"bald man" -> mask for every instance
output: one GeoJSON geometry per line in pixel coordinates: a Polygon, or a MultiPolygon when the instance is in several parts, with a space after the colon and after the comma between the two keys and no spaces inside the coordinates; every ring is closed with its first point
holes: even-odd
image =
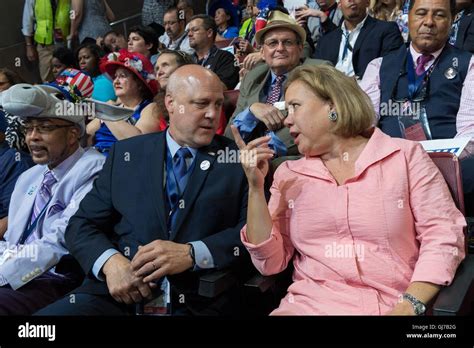
{"type": "Polygon", "coordinates": [[[137,304],[143,305],[145,313],[157,312],[175,315],[207,315],[236,314],[241,306],[237,287],[210,300],[198,295],[199,277],[209,272],[230,267],[243,270],[250,260],[240,240],[239,233],[246,221],[247,184],[244,173],[238,161],[237,148],[234,142],[215,134],[223,101],[223,86],[216,74],[198,65],[187,65],[177,69],[169,79],[165,101],[171,124],[166,132],[150,134],[117,142],[112,149],[104,167],[92,190],[83,200],[77,213],[70,219],[65,238],[70,252],[79,262],[88,276],[81,287],[74,292],[74,304],[69,297],[54,303],[37,314],[44,315],[123,315],[134,313],[137,304]],[[152,298],[156,299],[152,304],[147,301],[152,298]]]}

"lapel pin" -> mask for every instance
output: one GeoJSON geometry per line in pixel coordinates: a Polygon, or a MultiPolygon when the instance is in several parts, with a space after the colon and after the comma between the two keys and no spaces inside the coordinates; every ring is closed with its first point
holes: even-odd
{"type": "Polygon", "coordinates": [[[205,161],[201,162],[200,167],[201,170],[208,170],[210,166],[210,162],[207,160],[203,160],[205,161]]]}
{"type": "Polygon", "coordinates": [[[32,186],[32,188],[31,186],[27,193],[29,195],[33,195],[33,194],[36,190],[36,186],[32,186]]]}
{"type": "Polygon", "coordinates": [[[444,76],[449,80],[451,80],[455,78],[457,74],[457,71],[453,68],[451,67],[449,68],[445,71],[444,76]]]}

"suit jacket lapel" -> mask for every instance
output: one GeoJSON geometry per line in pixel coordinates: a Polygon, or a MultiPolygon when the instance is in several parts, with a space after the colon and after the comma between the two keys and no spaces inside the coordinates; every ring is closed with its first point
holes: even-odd
{"type": "Polygon", "coordinates": [[[336,33],[335,43],[328,46],[329,50],[327,59],[332,62],[334,66],[338,63],[340,47],[342,39],[342,32],[343,34],[341,27],[337,27],[339,28],[335,29],[336,33]]]}
{"type": "Polygon", "coordinates": [[[359,58],[358,57],[359,52],[364,41],[371,32],[376,23],[376,20],[369,16],[368,16],[360,32],[353,49],[353,64],[355,69],[356,64],[355,59],[359,58]]]}
{"type": "Polygon", "coordinates": [[[184,205],[183,209],[179,210],[176,220],[175,227],[170,237],[170,240],[174,240],[190,210],[198,196],[207,177],[207,176],[211,170],[217,155],[218,147],[213,139],[213,141],[210,145],[200,149],[199,150],[196,155],[194,167],[192,173],[191,173],[187,183],[183,198],[184,205]],[[209,166],[206,165],[205,161],[209,161],[209,166]],[[201,165],[203,165],[203,169],[201,169],[201,165]]]}
{"type": "Polygon", "coordinates": [[[150,148],[150,159],[156,159],[149,161],[150,167],[148,171],[150,173],[149,177],[151,181],[151,188],[150,193],[160,221],[162,239],[168,239],[167,222],[164,189],[163,182],[164,184],[164,167],[166,159],[165,157],[166,145],[166,132],[161,132],[158,136],[153,144],[150,148]]]}
{"type": "Polygon", "coordinates": [[[27,225],[30,220],[31,215],[35,199],[41,185],[43,177],[42,171],[37,171],[37,180],[29,184],[25,189],[24,196],[24,200],[22,200],[17,208],[18,215],[16,217],[11,223],[14,224],[14,228],[11,229],[15,232],[10,236],[6,239],[11,243],[15,244],[19,242],[20,239],[27,227],[27,225]]]}
{"type": "Polygon", "coordinates": [[[254,95],[254,102],[260,102],[260,97],[263,93],[266,99],[267,95],[265,89],[268,79],[272,78],[271,77],[271,73],[269,67],[268,70],[266,72],[263,76],[263,78],[258,86],[258,88],[255,94],[254,95]]]}

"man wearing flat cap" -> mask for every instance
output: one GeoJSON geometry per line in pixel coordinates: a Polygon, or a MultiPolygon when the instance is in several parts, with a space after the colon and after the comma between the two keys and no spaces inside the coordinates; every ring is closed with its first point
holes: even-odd
{"type": "Polygon", "coordinates": [[[306,31],[292,18],[283,12],[275,10],[270,15],[266,27],[256,32],[256,40],[260,46],[266,64],[258,65],[245,75],[240,86],[240,93],[235,112],[229,122],[225,135],[233,139],[230,127],[233,123],[238,129],[242,137],[246,142],[264,135],[268,133],[271,137],[270,145],[280,156],[296,154],[297,150],[292,138],[289,134],[288,129],[282,125],[286,114],[273,105],[284,99],[283,93],[285,81],[289,73],[300,64],[315,64],[328,63],[322,60],[308,59],[301,61],[304,43],[306,39],[306,31]]]}
{"type": "Polygon", "coordinates": [[[93,149],[86,151],[80,147],[79,140],[85,129],[84,117],[58,112],[62,109],[71,111],[72,107],[60,108],[58,103],[71,103],[64,100],[59,89],[49,86],[35,86],[24,84],[19,84],[12,87],[2,95],[4,109],[23,118],[25,122],[26,141],[33,160],[37,165],[24,172],[18,179],[11,197],[8,219],[8,227],[3,241],[0,241],[0,315],[29,315],[67,293],[79,285],[80,272],[75,267],[75,262],[68,254],[64,240],[64,233],[70,217],[75,213],[81,200],[92,187],[93,181],[104,163],[104,157],[93,149]]]}

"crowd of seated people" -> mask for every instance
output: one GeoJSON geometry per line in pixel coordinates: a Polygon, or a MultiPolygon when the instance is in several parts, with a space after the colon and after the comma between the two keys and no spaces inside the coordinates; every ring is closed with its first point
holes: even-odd
{"type": "Polygon", "coordinates": [[[26,0],[22,32],[25,37],[27,59],[38,62],[42,85],[26,81],[8,67],[0,70],[0,315],[130,315],[147,313],[165,315],[234,315],[244,313],[246,300],[240,285],[252,274],[273,275],[292,268],[292,280],[282,300],[270,315],[423,315],[443,287],[450,286],[465,255],[466,216],[474,216],[474,5],[471,0],[308,0],[302,8],[287,10],[284,0],[207,1],[205,14],[196,12],[192,1],[144,2],[143,23],[124,33],[110,29],[113,12],[106,1],[26,0]],[[427,140],[468,138],[466,149],[458,156],[465,201],[465,215],[457,209],[443,176],[419,142],[427,140]],[[235,283],[211,299],[198,293],[200,278],[221,270],[233,272],[235,283]],[[224,111],[230,95],[239,94],[231,115],[224,111]],[[78,19],[65,16],[72,8],[82,12],[78,19]],[[275,172],[270,170],[275,160],[282,163],[275,172]],[[285,161],[286,156],[298,156],[297,161],[285,161]]]}

